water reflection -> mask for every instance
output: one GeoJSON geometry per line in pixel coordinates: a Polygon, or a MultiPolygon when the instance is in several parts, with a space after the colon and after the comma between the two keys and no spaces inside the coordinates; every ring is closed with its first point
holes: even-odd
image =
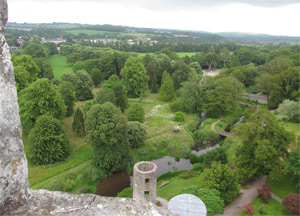
{"type": "Polygon", "coordinates": [[[159,159],[153,160],[151,161],[153,162],[157,165],[158,169],[157,170],[157,177],[168,172],[172,172],[174,171],[173,167],[177,167],[176,168],[178,171],[183,170],[188,170],[193,168],[193,165],[191,164],[189,159],[186,159],[182,158],[178,161],[175,160],[175,158],[167,156],[164,157],[159,159]]]}

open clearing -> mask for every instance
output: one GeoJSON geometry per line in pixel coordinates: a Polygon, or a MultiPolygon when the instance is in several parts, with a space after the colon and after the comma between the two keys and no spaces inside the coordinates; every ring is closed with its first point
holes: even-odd
{"type": "Polygon", "coordinates": [[[66,63],[66,57],[64,56],[56,55],[52,55],[49,59],[49,61],[51,64],[53,68],[54,77],[60,80],[61,80],[61,76],[66,72],[74,74],[74,73],[72,69],[72,65],[66,63]]]}

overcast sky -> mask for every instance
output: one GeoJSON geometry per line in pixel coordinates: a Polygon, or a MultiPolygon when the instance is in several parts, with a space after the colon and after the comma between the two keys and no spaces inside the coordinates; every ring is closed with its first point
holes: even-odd
{"type": "Polygon", "coordinates": [[[278,35],[300,36],[299,20],[300,16],[300,0],[8,0],[9,10],[9,22],[45,23],[58,22],[64,22],[90,24],[108,24],[138,27],[161,28],[171,29],[194,30],[213,32],[237,32],[258,33],[278,35]]]}

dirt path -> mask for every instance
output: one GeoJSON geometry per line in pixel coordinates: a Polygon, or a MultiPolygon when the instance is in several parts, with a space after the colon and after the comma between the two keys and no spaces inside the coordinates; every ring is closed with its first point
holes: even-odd
{"type": "Polygon", "coordinates": [[[271,197],[277,201],[281,203],[282,203],[283,200],[279,197],[273,193],[271,193],[271,197]]]}
{"type": "Polygon", "coordinates": [[[224,119],[224,117],[222,116],[220,117],[222,118],[217,121],[213,123],[212,122],[211,128],[216,134],[217,132],[215,129],[215,125],[224,119]]]}
{"type": "MultiPolygon", "coordinates": [[[[241,194],[233,201],[225,207],[225,210],[223,216],[235,216],[239,214],[240,210],[240,209],[236,207],[241,207],[251,202],[257,195],[257,189],[260,188],[262,184],[266,183],[266,176],[262,177],[251,184],[250,188],[246,189],[243,189],[241,194]]],[[[216,216],[220,216],[222,215],[218,215],[216,216]]]]}

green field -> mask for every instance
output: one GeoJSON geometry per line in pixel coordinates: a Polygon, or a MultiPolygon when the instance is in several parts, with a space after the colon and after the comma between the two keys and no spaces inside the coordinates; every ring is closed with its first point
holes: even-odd
{"type": "Polygon", "coordinates": [[[54,77],[60,80],[61,80],[61,76],[66,72],[74,74],[74,73],[72,69],[72,65],[66,63],[66,57],[64,56],[56,55],[52,55],[49,59],[49,61],[51,64],[53,68],[54,77]]]}
{"type": "Polygon", "coordinates": [[[192,56],[196,54],[198,52],[177,52],[177,55],[181,58],[187,56],[191,57],[192,56]]]}
{"type": "Polygon", "coordinates": [[[112,32],[103,31],[93,30],[83,29],[80,29],[76,30],[68,30],[64,32],[69,33],[76,35],[83,34],[94,35],[101,34],[110,33],[112,32]]]}

